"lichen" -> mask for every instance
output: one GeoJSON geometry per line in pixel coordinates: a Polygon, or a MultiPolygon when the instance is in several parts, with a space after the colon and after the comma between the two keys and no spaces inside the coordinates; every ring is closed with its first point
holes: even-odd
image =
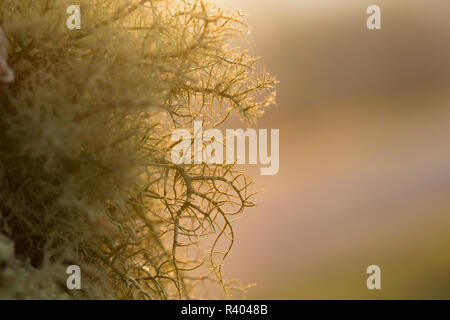
{"type": "Polygon", "coordinates": [[[0,23],[9,42],[9,65],[15,73],[15,82],[0,85],[0,233],[14,243],[14,258],[9,257],[7,244],[0,244],[0,259],[9,259],[0,266],[0,297],[14,298],[153,299],[198,298],[199,283],[211,280],[221,285],[227,295],[232,286],[222,275],[222,262],[231,248],[234,238],[232,220],[252,205],[251,180],[232,165],[176,165],[170,162],[171,147],[170,132],[179,127],[190,128],[194,119],[202,119],[205,127],[211,128],[223,123],[232,114],[239,115],[246,123],[253,123],[275,100],[271,91],[276,81],[268,74],[254,72],[257,60],[241,49],[230,48],[231,41],[247,30],[238,13],[227,13],[210,1],[74,1],[82,7],[82,30],[68,30],[65,23],[67,6],[75,2],[62,0],[1,0],[0,5],[0,23]],[[65,268],[74,263],[82,269],[82,290],[67,290],[65,268]]]}

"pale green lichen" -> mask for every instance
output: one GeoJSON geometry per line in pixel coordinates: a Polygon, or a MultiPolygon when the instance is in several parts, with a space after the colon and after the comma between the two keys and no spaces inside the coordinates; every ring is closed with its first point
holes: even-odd
{"type": "Polygon", "coordinates": [[[238,14],[227,14],[209,1],[124,1],[2,0],[0,4],[0,23],[10,43],[9,63],[16,76],[15,82],[0,87],[0,232],[15,245],[14,257],[10,257],[9,242],[0,244],[2,263],[0,267],[0,298],[107,298],[166,299],[195,297],[198,283],[212,278],[226,289],[231,285],[222,278],[221,263],[234,241],[231,219],[253,204],[250,200],[249,179],[229,165],[175,165],[170,162],[170,133],[176,128],[190,126],[195,118],[203,119],[205,127],[212,127],[225,121],[230,114],[236,113],[249,123],[254,122],[273,101],[274,94],[262,98],[261,93],[272,88],[276,81],[267,74],[256,75],[253,71],[256,61],[241,50],[229,48],[230,41],[245,29],[238,14]],[[67,5],[78,4],[82,7],[82,30],[67,30],[65,22],[67,5]],[[74,263],[82,269],[82,290],[67,290],[65,268],[74,263]],[[206,255],[200,248],[211,247],[206,255]]]}

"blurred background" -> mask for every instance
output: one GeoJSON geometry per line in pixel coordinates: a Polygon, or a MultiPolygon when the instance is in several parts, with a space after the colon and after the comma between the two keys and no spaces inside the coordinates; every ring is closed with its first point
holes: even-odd
{"type": "Polygon", "coordinates": [[[262,57],[263,65],[282,82],[278,86],[278,107],[268,111],[259,123],[259,128],[280,128],[280,172],[273,176],[260,176],[258,167],[246,166],[245,170],[255,179],[257,188],[266,190],[255,199],[259,206],[250,210],[235,224],[236,244],[225,264],[225,277],[238,278],[245,284],[256,283],[247,296],[252,299],[409,299],[450,298],[450,104],[450,2],[441,0],[275,0],[220,0],[228,9],[240,9],[249,15],[244,19],[252,28],[249,46],[252,53],[262,57]],[[382,12],[382,30],[369,31],[366,27],[366,8],[373,4],[380,5],[382,12]],[[368,290],[366,286],[366,268],[373,264],[381,266],[381,290],[368,290]]]}

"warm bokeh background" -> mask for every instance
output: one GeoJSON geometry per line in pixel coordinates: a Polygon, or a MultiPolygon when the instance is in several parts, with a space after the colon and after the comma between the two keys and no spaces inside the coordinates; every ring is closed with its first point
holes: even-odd
{"type": "Polygon", "coordinates": [[[281,82],[278,88],[278,108],[269,111],[259,124],[263,128],[280,128],[280,170],[277,176],[260,177],[257,168],[247,167],[264,193],[256,199],[259,205],[236,223],[236,244],[226,264],[226,276],[239,278],[245,283],[257,283],[256,287],[250,290],[248,298],[278,299],[326,298],[450,298],[450,98],[450,2],[439,0],[339,0],[221,0],[229,9],[240,9],[250,15],[245,19],[252,27],[249,46],[254,54],[261,55],[268,71],[276,75],[281,82]],[[382,31],[370,31],[365,28],[366,8],[373,3],[382,6],[382,31]],[[378,264],[382,271],[382,290],[376,292],[366,289],[366,266],[378,264]]]}

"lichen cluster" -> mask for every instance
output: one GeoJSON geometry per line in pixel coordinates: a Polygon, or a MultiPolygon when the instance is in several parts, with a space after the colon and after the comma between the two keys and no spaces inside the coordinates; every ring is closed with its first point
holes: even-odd
{"type": "Polygon", "coordinates": [[[240,13],[227,13],[210,1],[112,0],[73,1],[57,0],[1,0],[0,5],[0,24],[9,42],[8,62],[15,75],[14,82],[0,85],[0,298],[169,299],[198,297],[200,283],[210,280],[221,285],[228,295],[234,284],[223,278],[221,263],[234,243],[232,220],[253,204],[251,200],[250,179],[231,165],[176,165],[170,162],[171,149],[176,143],[169,138],[175,128],[191,128],[194,119],[202,119],[205,129],[223,124],[231,114],[237,114],[247,123],[253,123],[273,101],[272,89],[276,81],[269,74],[253,72],[257,61],[242,50],[230,47],[231,42],[248,28],[242,23],[240,13]],[[66,25],[66,7],[77,3],[82,9],[82,30],[67,30],[66,25]],[[82,269],[82,290],[67,290],[65,268],[75,263],[82,269]]]}

